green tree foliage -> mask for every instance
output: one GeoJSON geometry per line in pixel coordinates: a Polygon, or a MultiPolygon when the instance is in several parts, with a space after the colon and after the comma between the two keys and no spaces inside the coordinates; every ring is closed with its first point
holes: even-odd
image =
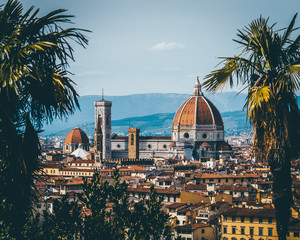
{"type": "Polygon", "coordinates": [[[59,200],[54,200],[53,207],[53,215],[44,210],[44,221],[42,225],[41,239],[49,239],[53,240],[57,239],[61,239],[65,240],[72,239],[72,240],[81,239],[82,231],[82,218],[80,217],[81,209],[80,205],[79,205],[77,200],[67,197],[69,196],[65,196],[59,200]]]}
{"type": "Polygon", "coordinates": [[[74,108],[78,106],[77,94],[74,88],[74,84],[68,76],[67,68],[68,62],[74,60],[72,42],[84,46],[88,43],[86,37],[82,34],[85,30],[74,28],[62,28],[62,24],[69,23],[73,16],[65,14],[66,10],[59,9],[39,17],[39,9],[30,8],[24,12],[22,4],[17,0],[8,0],[6,4],[0,6],[0,174],[0,220],[3,224],[0,230],[4,235],[7,230],[10,236],[14,236],[19,239],[28,214],[31,210],[31,204],[35,196],[34,187],[34,173],[37,169],[37,164],[40,151],[37,132],[41,128],[43,121],[51,121],[55,118],[66,116],[73,112],[74,108]]]}
{"type": "Polygon", "coordinates": [[[132,204],[129,203],[129,197],[127,189],[127,184],[119,180],[119,172],[116,168],[114,175],[114,181],[112,185],[109,185],[107,181],[103,181],[96,170],[91,182],[85,181],[84,188],[86,199],[81,200],[85,203],[86,207],[90,209],[92,214],[85,217],[84,224],[84,239],[112,239],[116,240],[123,239],[148,240],[170,239],[170,228],[168,224],[169,217],[162,209],[161,201],[153,186],[150,189],[150,194],[149,199],[143,199],[136,203],[132,204]],[[112,212],[107,211],[112,207],[112,212]]]}
{"type": "Polygon", "coordinates": [[[48,240],[46,239],[55,240],[59,239],[66,240],[75,240],[82,239],[82,227],[81,206],[76,198],[70,198],[67,196],[62,197],[64,198],[58,199],[53,200],[53,213],[50,213],[46,210],[44,210],[43,219],[41,219],[39,214],[32,218],[30,218],[25,226],[24,237],[25,239],[40,240],[48,240]]]}
{"type": "Polygon", "coordinates": [[[153,186],[150,189],[150,193],[149,198],[144,198],[137,202],[133,203],[129,203],[129,197],[126,183],[119,180],[119,172],[116,168],[113,182],[110,186],[109,182],[102,180],[99,173],[96,169],[92,179],[84,179],[84,194],[79,197],[79,201],[76,199],[69,199],[67,195],[60,200],[54,200],[53,205],[53,215],[45,210],[41,218],[38,214],[34,218],[29,218],[22,236],[26,239],[44,240],[49,239],[60,239],[69,240],[82,239],[86,240],[93,239],[107,239],[118,240],[122,239],[143,240],[165,240],[170,239],[171,228],[168,224],[169,220],[169,215],[162,210],[162,199],[160,199],[153,186]]]}
{"type": "Polygon", "coordinates": [[[171,239],[171,228],[167,224],[169,220],[169,215],[165,213],[162,209],[162,203],[161,205],[162,199],[158,195],[155,190],[153,184],[150,188],[149,198],[144,200],[140,202],[134,206],[135,211],[133,213],[132,220],[135,221],[136,215],[139,219],[141,232],[137,231],[137,235],[134,239],[156,240],[165,239],[171,239]]]}
{"type": "Polygon", "coordinates": [[[82,202],[86,205],[84,206],[91,211],[91,214],[86,215],[84,218],[84,223],[83,238],[88,240],[91,239],[112,239],[112,232],[110,219],[110,215],[106,210],[106,206],[110,192],[110,187],[107,181],[103,181],[100,176],[99,172],[96,170],[91,181],[84,179],[84,195],[86,195],[82,198],[82,202]]]}
{"type": "Polygon", "coordinates": [[[254,147],[258,157],[262,160],[267,160],[273,175],[273,201],[275,208],[278,235],[280,239],[286,239],[286,235],[288,228],[290,213],[290,208],[292,203],[290,163],[292,159],[299,157],[300,145],[300,120],[298,104],[295,92],[300,89],[300,35],[295,33],[298,28],[294,28],[295,21],[298,14],[296,14],[287,28],[279,30],[274,30],[275,24],[269,25],[268,19],[261,17],[253,21],[242,30],[238,30],[238,40],[233,40],[241,46],[241,53],[236,56],[223,58],[223,67],[213,71],[207,76],[204,85],[209,91],[216,91],[222,88],[225,84],[229,83],[231,87],[234,85],[242,85],[244,89],[248,89],[248,94],[245,106],[247,110],[247,116],[254,127],[254,147]]]}

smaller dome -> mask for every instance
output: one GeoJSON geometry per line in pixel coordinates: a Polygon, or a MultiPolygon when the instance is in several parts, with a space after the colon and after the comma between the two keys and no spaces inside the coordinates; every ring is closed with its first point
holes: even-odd
{"type": "Polygon", "coordinates": [[[211,147],[211,144],[207,143],[208,142],[204,142],[200,145],[203,147],[211,147]]]}
{"type": "Polygon", "coordinates": [[[66,144],[88,144],[89,142],[89,140],[85,132],[79,128],[75,128],[71,130],[67,135],[64,142],[66,144]]]}

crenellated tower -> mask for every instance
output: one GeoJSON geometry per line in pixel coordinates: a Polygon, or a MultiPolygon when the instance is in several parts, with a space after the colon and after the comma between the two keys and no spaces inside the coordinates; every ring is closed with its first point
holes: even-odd
{"type": "Polygon", "coordinates": [[[140,129],[138,128],[128,128],[128,158],[131,159],[139,159],[139,137],[140,129]]]}

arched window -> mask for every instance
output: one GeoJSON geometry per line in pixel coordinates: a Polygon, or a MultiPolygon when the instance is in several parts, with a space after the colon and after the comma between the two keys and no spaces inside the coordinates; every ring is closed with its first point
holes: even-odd
{"type": "Polygon", "coordinates": [[[134,134],[131,134],[130,139],[130,144],[133,145],[134,145],[134,134]]]}

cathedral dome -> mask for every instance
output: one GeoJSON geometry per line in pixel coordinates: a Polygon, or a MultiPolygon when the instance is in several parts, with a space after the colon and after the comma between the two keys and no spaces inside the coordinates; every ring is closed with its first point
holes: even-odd
{"type": "Polygon", "coordinates": [[[89,140],[85,132],[79,128],[75,128],[71,130],[67,135],[64,142],[66,144],[88,144],[89,142],[89,140]]]}
{"type": "Polygon", "coordinates": [[[194,91],[193,95],[186,100],[180,107],[176,113],[173,122],[173,126],[187,126],[208,125],[220,127],[223,127],[223,121],[221,115],[218,110],[211,101],[204,97],[202,92],[200,83],[197,77],[197,81],[194,87],[194,91]]]}

